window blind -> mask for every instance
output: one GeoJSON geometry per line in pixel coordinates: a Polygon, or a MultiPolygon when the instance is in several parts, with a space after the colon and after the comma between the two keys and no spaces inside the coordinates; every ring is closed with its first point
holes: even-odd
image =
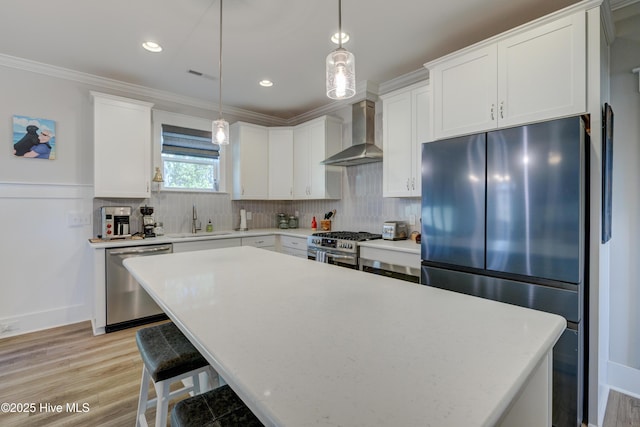
{"type": "Polygon", "coordinates": [[[212,143],[212,132],[162,124],[162,154],[168,154],[217,159],[219,157],[220,145],[212,143]]]}

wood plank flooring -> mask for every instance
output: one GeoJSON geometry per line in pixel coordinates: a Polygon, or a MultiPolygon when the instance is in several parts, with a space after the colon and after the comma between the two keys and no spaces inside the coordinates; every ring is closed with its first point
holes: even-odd
{"type": "MultiPolygon", "coordinates": [[[[0,427],[71,426],[134,427],[142,364],[135,341],[136,328],[93,337],[90,321],[76,324],[8,338],[0,339],[0,403],[35,404],[35,412],[9,413],[0,410],[0,427]],[[67,405],[77,404],[78,412],[67,411],[67,405]],[[51,410],[57,405],[62,405],[62,412],[51,410]]],[[[635,399],[612,390],[609,397],[603,427],[640,427],[640,399],[635,399]]],[[[155,410],[149,410],[146,417],[152,426],[155,415],[155,410]]],[[[149,395],[155,395],[152,387],[149,395]]]]}
{"type": "MultiPolygon", "coordinates": [[[[136,328],[93,337],[90,321],[9,338],[0,339],[0,403],[35,404],[35,411],[23,413],[8,413],[0,410],[0,426],[6,427],[25,426],[134,426],[142,367],[142,363],[135,341],[136,328]],[[76,404],[77,412],[68,411],[67,404],[72,405],[76,404]],[[56,405],[63,405],[60,413],[55,409],[56,405]]],[[[147,411],[147,418],[153,426],[155,409],[147,411]]],[[[150,396],[156,396],[151,386],[150,396]]]]}
{"type": "Polygon", "coordinates": [[[640,399],[634,398],[623,394],[614,390],[610,390],[603,424],[603,427],[640,427],[640,399]]]}

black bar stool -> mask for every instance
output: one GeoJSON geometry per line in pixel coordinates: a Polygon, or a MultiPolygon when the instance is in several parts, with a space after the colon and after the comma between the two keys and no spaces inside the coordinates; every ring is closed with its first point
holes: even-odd
{"type": "Polygon", "coordinates": [[[205,392],[213,382],[217,382],[218,376],[205,359],[173,323],[170,322],[138,330],[136,334],[136,341],[144,364],[143,368],[137,415],[136,426],[148,426],[145,413],[148,408],[156,406],[156,427],[166,427],[168,415],[168,406],[169,400],[178,395],[188,393],[192,396],[196,394],[205,392]],[[148,399],[149,384],[152,379],[157,398],[148,399]],[[178,381],[183,381],[184,387],[170,392],[170,385],[178,381]],[[207,374],[209,385],[204,381],[200,381],[200,374],[207,374]]]}
{"type": "Polygon", "coordinates": [[[178,402],[174,407],[171,414],[171,427],[257,427],[264,426],[227,384],[199,395],[178,402]]]}

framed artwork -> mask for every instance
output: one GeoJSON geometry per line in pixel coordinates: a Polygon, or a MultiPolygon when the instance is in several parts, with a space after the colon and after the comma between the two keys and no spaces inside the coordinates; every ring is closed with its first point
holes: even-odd
{"type": "Polygon", "coordinates": [[[612,233],[612,177],[613,155],[613,137],[614,115],[611,107],[607,102],[604,106],[603,117],[602,156],[602,243],[606,243],[610,240],[612,233]]]}
{"type": "Polygon", "coordinates": [[[14,156],[19,157],[33,159],[47,159],[52,160],[56,158],[56,150],[55,121],[48,119],[36,118],[14,115],[13,118],[13,134],[12,147],[14,156]]]}

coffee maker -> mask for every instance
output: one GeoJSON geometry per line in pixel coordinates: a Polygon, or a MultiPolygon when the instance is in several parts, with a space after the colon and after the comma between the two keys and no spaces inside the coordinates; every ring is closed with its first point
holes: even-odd
{"type": "Polygon", "coordinates": [[[121,206],[103,206],[101,209],[101,222],[102,226],[101,235],[104,240],[119,239],[123,239],[131,237],[130,226],[131,207],[121,206]]]}
{"type": "Polygon", "coordinates": [[[140,211],[142,215],[143,228],[144,236],[145,238],[152,237],[156,236],[154,231],[155,225],[155,221],[153,216],[154,208],[150,207],[146,206],[140,207],[140,211]]]}

